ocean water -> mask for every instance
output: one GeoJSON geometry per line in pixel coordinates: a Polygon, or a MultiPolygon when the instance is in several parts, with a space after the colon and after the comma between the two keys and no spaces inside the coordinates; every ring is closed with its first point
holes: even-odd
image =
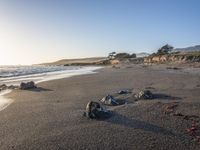
{"type": "Polygon", "coordinates": [[[14,85],[18,85],[22,82],[24,82],[33,81],[37,83],[51,80],[68,77],[76,75],[87,74],[94,73],[93,71],[98,69],[102,67],[88,67],[68,66],[0,66],[0,84],[14,85]]]}
{"type": "Polygon", "coordinates": [[[61,66],[46,66],[40,65],[42,66],[37,65],[39,66],[0,66],[0,78],[12,77],[17,76],[27,75],[34,74],[44,73],[51,72],[67,70],[74,70],[82,68],[80,67],[74,67],[70,66],[72,67],[67,66],[69,67],[61,66]]]}

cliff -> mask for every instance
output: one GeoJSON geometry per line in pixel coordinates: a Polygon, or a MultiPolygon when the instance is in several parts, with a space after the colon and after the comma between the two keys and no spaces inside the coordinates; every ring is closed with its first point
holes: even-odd
{"type": "Polygon", "coordinates": [[[153,54],[145,58],[144,59],[144,63],[159,63],[174,62],[181,62],[179,63],[184,62],[182,63],[187,62],[200,62],[200,52],[188,52],[186,53],[175,53],[167,54],[163,55],[153,54]]]}

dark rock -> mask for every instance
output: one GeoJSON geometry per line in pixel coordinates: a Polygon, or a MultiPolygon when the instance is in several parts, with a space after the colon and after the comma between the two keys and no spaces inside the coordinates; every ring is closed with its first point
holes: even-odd
{"type": "Polygon", "coordinates": [[[11,85],[6,88],[11,89],[17,89],[18,87],[19,86],[11,85]]]}
{"type": "Polygon", "coordinates": [[[31,81],[26,83],[22,82],[20,85],[20,89],[24,90],[37,88],[37,87],[33,81],[31,81]]]}
{"type": "Polygon", "coordinates": [[[91,101],[89,102],[88,103],[86,107],[86,110],[85,115],[87,118],[94,119],[104,119],[109,117],[110,116],[110,112],[105,109],[106,108],[101,107],[101,106],[100,104],[96,102],[91,101]]]}
{"type": "Polygon", "coordinates": [[[109,95],[107,95],[107,96],[101,99],[100,102],[101,102],[106,105],[113,105],[111,106],[119,105],[119,104],[113,96],[109,95]]]}
{"type": "Polygon", "coordinates": [[[6,90],[7,89],[12,89],[10,90],[14,89],[17,89],[19,87],[17,86],[12,85],[8,86],[6,84],[2,84],[1,86],[0,84],[0,91],[6,90]]]}
{"type": "Polygon", "coordinates": [[[130,92],[127,90],[121,90],[117,93],[120,94],[128,94],[130,92]]]}
{"type": "Polygon", "coordinates": [[[2,84],[1,86],[0,84],[0,91],[5,90],[7,89],[7,85],[6,84],[2,84]]]}
{"type": "Polygon", "coordinates": [[[152,93],[150,93],[152,92],[148,90],[144,90],[135,95],[136,98],[139,99],[153,99],[154,97],[152,93]]]}
{"type": "Polygon", "coordinates": [[[181,113],[176,112],[172,115],[175,116],[185,116],[181,113]]]}

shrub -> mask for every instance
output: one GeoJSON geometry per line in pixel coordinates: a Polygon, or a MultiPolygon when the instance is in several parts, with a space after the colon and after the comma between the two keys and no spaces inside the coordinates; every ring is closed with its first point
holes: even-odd
{"type": "Polygon", "coordinates": [[[158,48],[157,54],[160,55],[169,54],[169,52],[171,52],[173,48],[174,47],[168,44],[167,44],[163,46],[159,49],[158,48]]]}
{"type": "Polygon", "coordinates": [[[119,53],[115,55],[115,58],[130,58],[130,54],[126,53],[119,53]]]}

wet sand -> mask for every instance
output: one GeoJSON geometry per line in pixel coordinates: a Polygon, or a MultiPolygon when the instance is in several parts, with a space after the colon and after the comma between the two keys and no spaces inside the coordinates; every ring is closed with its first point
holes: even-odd
{"type": "Polygon", "coordinates": [[[196,137],[190,135],[186,132],[186,128],[190,128],[192,123],[197,124],[197,130],[199,133],[200,101],[200,72],[199,68],[195,68],[195,73],[190,68],[182,69],[167,69],[165,65],[153,66],[132,65],[121,67],[117,69],[109,67],[96,71],[100,73],[95,74],[76,76],[68,78],[45,82],[38,84],[39,89],[30,91],[25,91],[15,90],[7,96],[15,101],[12,104],[0,112],[0,150],[15,149],[30,149],[34,150],[39,149],[105,149],[152,149],[195,150],[200,149],[200,145],[197,144],[196,137]],[[104,120],[91,120],[87,119],[82,116],[87,102],[92,100],[97,101],[108,94],[112,94],[121,89],[130,89],[135,93],[147,87],[158,96],[153,100],[143,100],[136,102],[133,99],[131,94],[126,97],[129,104],[108,108],[112,110],[111,118],[104,120]],[[177,105],[172,112],[165,111],[169,105],[177,105]],[[195,119],[187,119],[183,117],[186,116],[196,116],[195,119]],[[183,114],[183,116],[174,116],[177,112],[183,114]]]}

